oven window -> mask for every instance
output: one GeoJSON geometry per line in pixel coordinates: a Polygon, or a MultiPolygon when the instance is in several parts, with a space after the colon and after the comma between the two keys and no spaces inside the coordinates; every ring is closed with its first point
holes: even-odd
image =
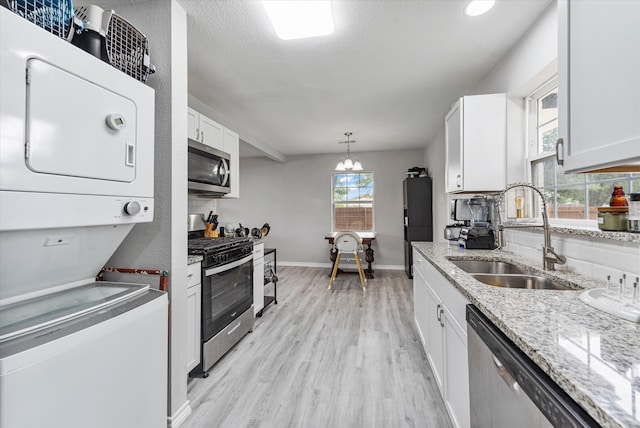
{"type": "Polygon", "coordinates": [[[202,287],[203,299],[202,313],[203,327],[203,336],[204,342],[212,337],[245,311],[250,308],[253,302],[253,261],[249,260],[248,262],[229,270],[208,276],[204,276],[202,287]]]}

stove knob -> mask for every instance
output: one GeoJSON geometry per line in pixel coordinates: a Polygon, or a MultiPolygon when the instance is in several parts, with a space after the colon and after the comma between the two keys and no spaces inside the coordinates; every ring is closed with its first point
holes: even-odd
{"type": "Polygon", "coordinates": [[[135,201],[131,202],[127,202],[124,206],[124,212],[128,215],[132,216],[137,214],[139,213],[141,208],[139,203],[135,201]]]}

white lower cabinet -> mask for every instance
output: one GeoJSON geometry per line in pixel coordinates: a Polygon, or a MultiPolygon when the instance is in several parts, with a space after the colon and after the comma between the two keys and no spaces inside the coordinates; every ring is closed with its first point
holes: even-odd
{"type": "Polygon", "coordinates": [[[420,277],[421,281],[417,281],[415,277],[420,274],[414,269],[413,275],[414,277],[414,310],[415,322],[420,339],[426,351],[426,346],[428,334],[428,312],[425,308],[429,301],[430,297],[427,286],[417,286],[418,284],[422,284],[426,281],[420,277]]]}
{"type": "Polygon", "coordinates": [[[445,401],[447,409],[453,420],[454,425],[458,427],[470,427],[470,412],[467,337],[466,330],[462,328],[446,307],[443,315],[445,327],[444,354],[446,359],[444,379],[445,401]]]}
{"type": "Polygon", "coordinates": [[[426,318],[426,325],[427,335],[425,345],[425,350],[435,378],[441,393],[444,397],[444,355],[442,351],[442,347],[444,340],[444,333],[443,324],[441,324],[443,305],[441,300],[433,291],[426,281],[422,276],[422,273],[418,272],[422,283],[420,288],[424,288],[427,297],[422,310],[424,319],[426,318]]]}
{"type": "Polygon", "coordinates": [[[254,244],[253,259],[253,292],[254,316],[264,309],[264,243],[254,244]]]}
{"type": "Polygon", "coordinates": [[[194,263],[187,266],[187,360],[187,373],[197,366],[200,362],[201,321],[201,263],[194,263]]]}
{"type": "Polygon", "coordinates": [[[461,293],[418,252],[413,248],[414,274],[413,280],[414,294],[414,312],[415,322],[429,362],[454,427],[465,428],[470,426],[469,388],[467,340],[465,312],[468,301],[461,293]]]}

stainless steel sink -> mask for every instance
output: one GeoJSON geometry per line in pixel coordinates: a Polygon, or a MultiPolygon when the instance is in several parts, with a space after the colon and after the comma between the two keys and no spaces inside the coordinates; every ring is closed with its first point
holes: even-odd
{"type": "Polygon", "coordinates": [[[468,273],[497,274],[526,274],[526,271],[512,264],[500,261],[472,260],[457,260],[453,259],[449,261],[464,271],[468,273]]]}
{"type": "Polygon", "coordinates": [[[572,288],[558,283],[541,276],[526,274],[491,274],[475,273],[470,275],[479,281],[492,286],[507,288],[534,289],[563,290],[572,290],[572,288]]]}

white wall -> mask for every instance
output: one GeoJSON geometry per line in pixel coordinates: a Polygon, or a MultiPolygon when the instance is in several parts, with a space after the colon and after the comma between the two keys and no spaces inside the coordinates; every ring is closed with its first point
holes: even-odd
{"type": "MultiPolygon", "coordinates": [[[[187,51],[186,13],[176,1],[139,1],[132,3],[126,0],[107,0],[100,3],[103,8],[112,8],[149,38],[151,63],[157,66],[157,71],[148,79],[147,84],[155,89],[155,186],[154,191],[155,211],[154,222],[136,225],[106,266],[141,268],[169,270],[168,294],[170,303],[169,356],[157,355],[169,359],[168,424],[175,427],[190,414],[191,409],[187,400],[186,353],[186,273],[187,262],[186,241],[187,191],[186,187],[187,173],[187,51]]],[[[123,279],[132,282],[146,282],[157,288],[159,279],[136,276],[123,279]]],[[[96,3],[85,0],[75,5],[96,3]]]]}
{"type": "Polygon", "coordinates": [[[190,194],[188,200],[188,214],[204,214],[206,219],[206,217],[211,210],[214,214],[219,212],[218,207],[218,199],[208,198],[204,198],[193,195],[190,194]]]}
{"type": "Polygon", "coordinates": [[[266,156],[273,160],[282,162],[286,161],[286,156],[278,150],[260,139],[250,134],[248,134],[242,129],[225,117],[221,115],[215,110],[201,101],[190,93],[189,98],[189,106],[199,112],[210,118],[229,129],[239,134],[242,141],[247,141],[266,156]]]}
{"type": "MultiPolygon", "coordinates": [[[[324,155],[288,156],[285,163],[274,162],[265,158],[242,158],[240,167],[241,181],[241,198],[237,200],[218,200],[220,225],[240,222],[245,228],[260,227],[266,222],[272,227],[266,241],[266,247],[277,247],[279,262],[306,265],[329,265],[329,246],[323,237],[331,231],[331,174],[340,158],[345,153],[324,155]]],[[[410,150],[356,153],[366,171],[374,171],[375,193],[374,219],[377,236],[372,247],[375,252],[374,269],[389,267],[400,269],[404,266],[402,181],[406,176],[407,169],[416,166],[422,166],[422,150],[410,150]]]]}
{"type": "MultiPolygon", "coordinates": [[[[640,242],[625,242],[593,237],[562,234],[552,234],[552,245],[557,253],[567,257],[566,265],[556,265],[556,270],[568,270],[605,281],[609,275],[613,284],[617,284],[622,275],[626,272],[628,285],[632,284],[635,278],[640,276],[640,242]]],[[[541,249],[544,239],[543,233],[539,231],[511,230],[505,230],[507,243],[506,250],[538,261],[542,266],[542,253],[541,249]]]]}
{"type": "Polygon", "coordinates": [[[433,181],[432,186],[433,190],[434,242],[445,242],[443,235],[444,226],[449,223],[449,214],[448,199],[445,191],[445,139],[444,116],[442,122],[443,126],[437,134],[433,141],[426,147],[424,154],[424,163],[431,173],[433,181]]]}

